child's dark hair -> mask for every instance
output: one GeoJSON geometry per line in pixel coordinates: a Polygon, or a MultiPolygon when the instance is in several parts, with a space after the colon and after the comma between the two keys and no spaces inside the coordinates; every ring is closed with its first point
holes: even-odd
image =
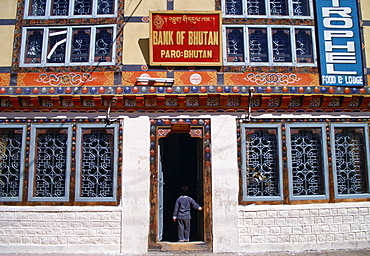
{"type": "Polygon", "coordinates": [[[188,186],[182,186],[180,191],[181,195],[188,195],[190,194],[189,191],[190,193],[189,188],[188,186]]]}

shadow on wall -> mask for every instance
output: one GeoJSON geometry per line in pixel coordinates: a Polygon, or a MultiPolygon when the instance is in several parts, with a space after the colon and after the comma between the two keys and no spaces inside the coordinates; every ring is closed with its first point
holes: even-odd
{"type": "Polygon", "coordinates": [[[142,53],[142,55],[144,58],[147,65],[149,65],[149,38],[140,38],[138,41],[138,43],[142,53]]]}

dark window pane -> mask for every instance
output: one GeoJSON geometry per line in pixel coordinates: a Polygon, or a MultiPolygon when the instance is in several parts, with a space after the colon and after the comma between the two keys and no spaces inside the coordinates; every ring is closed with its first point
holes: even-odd
{"type": "Polygon", "coordinates": [[[94,62],[111,62],[112,60],[112,55],[113,35],[113,29],[111,28],[97,28],[96,32],[95,53],[95,57],[94,62]]]}
{"type": "Polygon", "coordinates": [[[45,15],[46,5],[46,0],[31,0],[30,3],[28,13],[29,16],[43,16],[45,15]]]}
{"type": "Polygon", "coordinates": [[[66,41],[67,29],[62,29],[64,30],[50,30],[49,37],[47,57],[47,62],[50,63],[64,63],[65,61],[66,41]]]}
{"type": "Polygon", "coordinates": [[[293,15],[298,16],[310,16],[309,0],[292,0],[293,6],[293,15]]]}
{"type": "Polygon", "coordinates": [[[312,63],[314,62],[312,45],[312,39],[311,30],[300,29],[296,29],[295,32],[296,49],[297,61],[299,63],[312,63]]]}
{"type": "Polygon", "coordinates": [[[253,62],[268,62],[268,56],[267,37],[267,31],[268,30],[259,28],[257,29],[251,29],[250,27],[249,32],[249,49],[250,61],[253,62]]]}
{"type": "Polygon", "coordinates": [[[113,14],[114,12],[114,1],[112,0],[98,0],[97,13],[98,14],[113,14]]]}
{"type": "Polygon", "coordinates": [[[88,62],[89,60],[90,40],[90,29],[75,29],[73,30],[72,41],[71,58],[71,62],[88,62]]]}
{"type": "Polygon", "coordinates": [[[243,0],[225,0],[226,9],[225,13],[228,15],[241,15],[243,14],[242,1],[243,0]]]}
{"type": "Polygon", "coordinates": [[[66,16],[68,15],[69,7],[69,0],[52,0],[51,9],[52,7],[51,14],[53,16],[66,16]]]}
{"type": "Polygon", "coordinates": [[[74,11],[74,15],[91,15],[92,13],[92,0],[75,0],[74,11]]]}
{"type": "Polygon", "coordinates": [[[244,51],[244,38],[243,29],[241,28],[227,28],[226,31],[227,51],[227,62],[244,62],[245,58],[244,51]]]}
{"type": "Polygon", "coordinates": [[[25,49],[25,57],[24,62],[27,63],[41,63],[41,58],[43,47],[43,30],[35,29],[36,30],[30,29],[28,30],[27,31],[27,35],[25,49]]]}
{"type": "Polygon", "coordinates": [[[274,29],[272,32],[272,39],[273,57],[273,61],[276,62],[291,62],[292,60],[291,48],[290,35],[290,30],[288,29],[274,29]]]}
{"type": "Polygon", "coordinates": [[[266,15],[265,0],[248,0],[247,3],[247,15],[266,15]]]}
{"type": "Polygon", "coordinates": [[[270,13],[271,15],[275,15],[279,16],[288,15],[288,0],[270,0],[270,13]]]}

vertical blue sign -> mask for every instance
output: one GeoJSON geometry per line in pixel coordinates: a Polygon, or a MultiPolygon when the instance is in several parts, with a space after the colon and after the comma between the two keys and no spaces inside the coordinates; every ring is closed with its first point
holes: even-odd
{"type": "Polygon", "coordinates": [[[357,0],[316,0],[316,6],[318,29],[318,33],[320,53],[321,81],[322,85],[341,86],[364,86],[364,79],[360,35],[359,20],[358,15],[357,0]]]}

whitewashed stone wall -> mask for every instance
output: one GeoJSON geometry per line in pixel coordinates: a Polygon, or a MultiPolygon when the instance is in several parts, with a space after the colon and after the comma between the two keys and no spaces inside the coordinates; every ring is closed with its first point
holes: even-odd
{"type": "Polygon", "coordinates": [[[119,206],[37,206],[33,207],[25,206],[0,206],[0,253],[72,253],[79,254],[83,253],[102,254],[145,254],[148,250],[148,241],[150,210],[149,198],[150,186],[150,123],[148,117],[139,117],[137,118],[124,118],[123,123],[124,128],[122,178],[122,198],[119,206]]]}
{"type": "Polygon", "coordinates": [[[0,207],[0,251],[11,253],[23,253],[58,252],[68,253],[77,252],[93,253],[104,252],[118,253],[120,250],[122,209],[117,207],[68,207],[64,206],[54,207],[50,206],[46,207],[17,207],[8,206],[4,207],[0,207]]]}
{"type": "Polygon", "coordinates": [[[239,240],[242,250],[249,251],[272,251],[287,250],[292,251],[303,250],[359,248],[366,248],[370,247],[370,202],[361,202],[357,203],[314,204],[302,205],[265,205],[239,206],[239,240]]]}
{"type": "MultiPolygon", "coordinates": [[[[230,252],[294,251],[307,250],[360,248],[370,248],[370,202],[293,205],[258,205],[240,206],[238,201],[239,183],[239,175],[236,157],[237,153],[235,116],[216,116],[211,118],[212,146],[212,215],[213,251],[217,253],[230,252]]],[[[131,118],[125,120],[123,160],[122,199],[121,205],[114,207],[97,206],[93,207],[63,206],[40,206],[32,207],[0,206],[0,253],[73,253],[112,254],[144,254],[148,252],[148,242],[150,207],[149,201],[150,195],[149,136],[150,124],[148,118],[131,118]],[[140,139],[143,133],[147,139],[140,139]]]]}

